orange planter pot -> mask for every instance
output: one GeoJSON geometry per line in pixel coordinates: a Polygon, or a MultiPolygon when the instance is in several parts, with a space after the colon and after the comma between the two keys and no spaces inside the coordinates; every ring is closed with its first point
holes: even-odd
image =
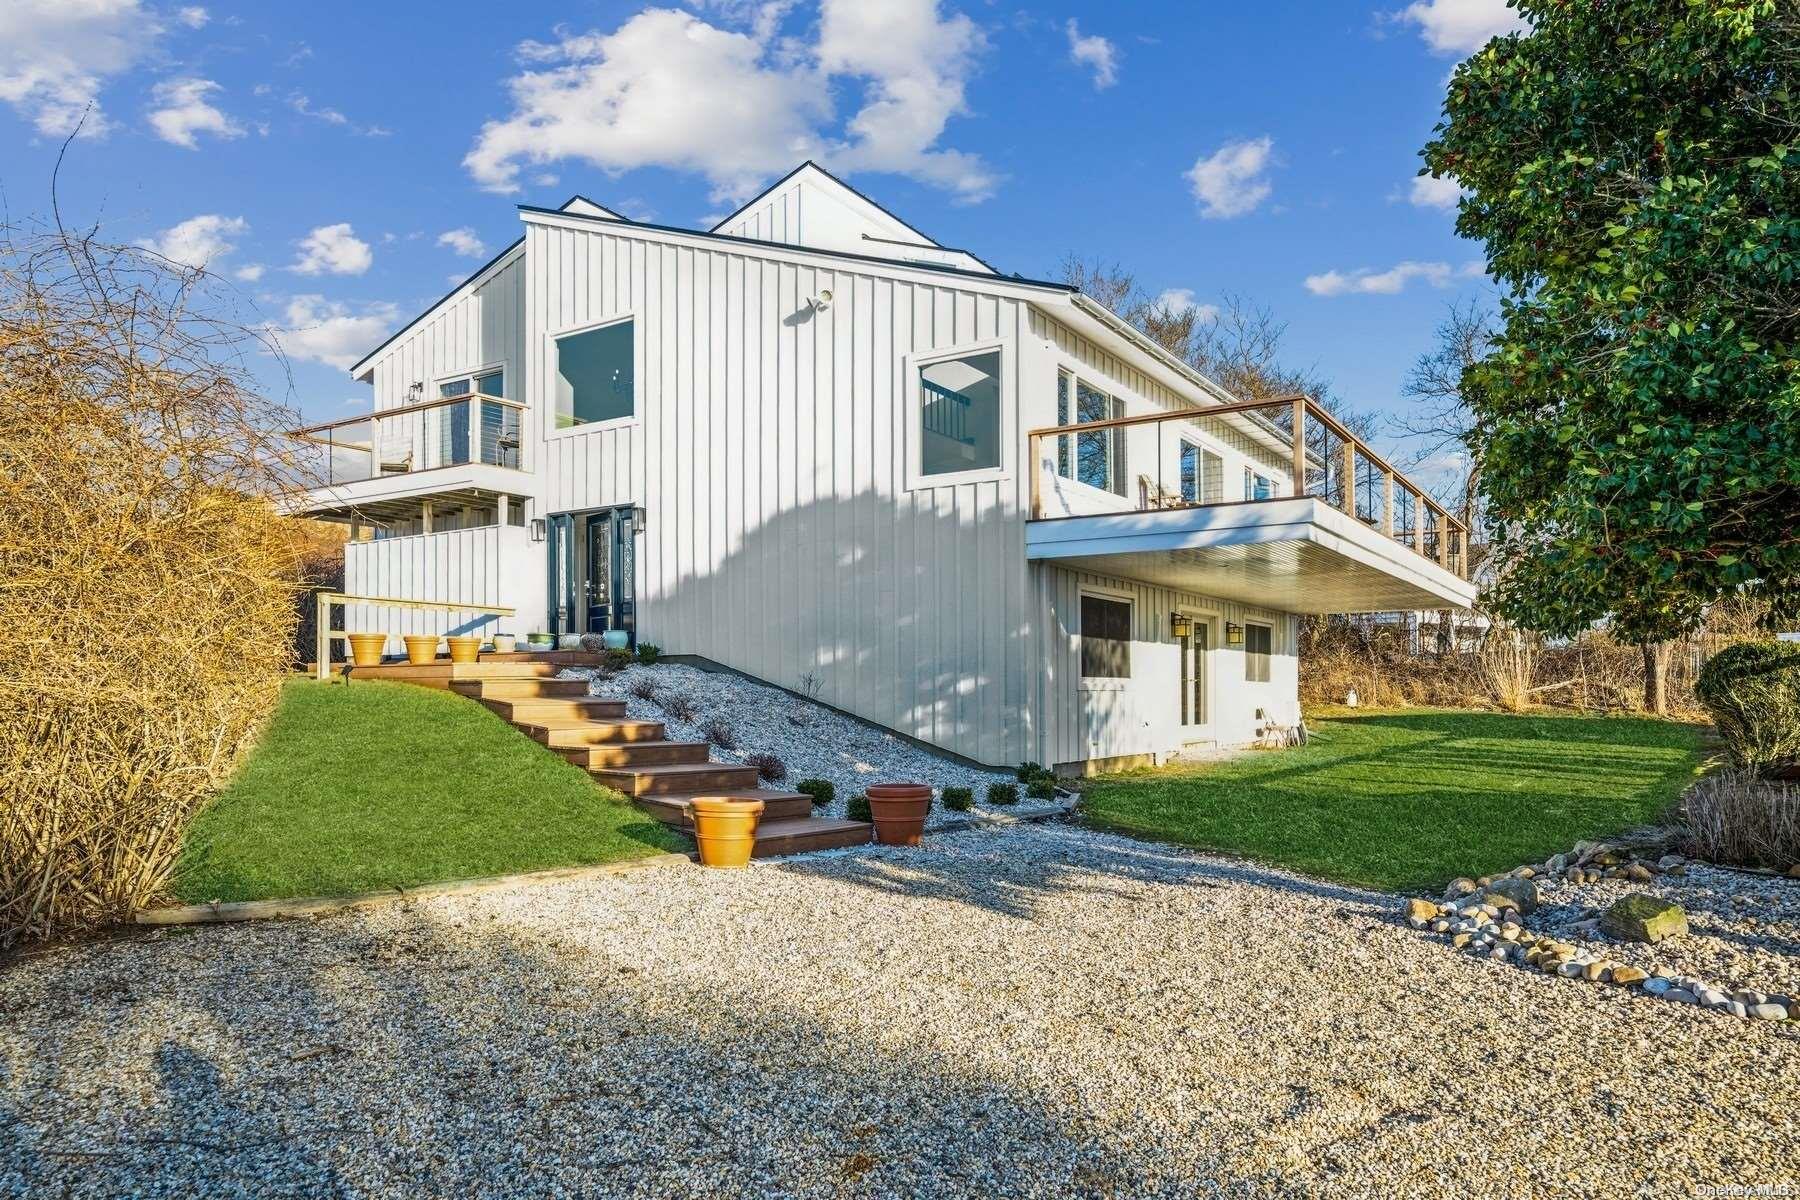
{"type": "Polygon", "coordinates": [[[467,635],[447,637],[450,658],[453,663],[464,664],[478,662],[480,648],[483,639],[479,636],[467,635]]]}
{"type": "Polygon", "coordinates": [[[371,667],[380,665],[384,655],[388,635],[377,633],[349,633],[348,638],[353,664],[358,667],[371,667]]]}
{"type": "Polygon", "coordinates": [[[413,665],[429,665],[436,661],[439,638],[435,635],[404,635],[403,639],[409,663],[413,665]]]}
{"type": "Polygon", "coordinates": [[[866,789],[877,842],[884,845],[916,846],[920,844],[932,797],[932,789],[925,784],[875,784],[866,789]]]}
{"type": "Polygon", "coordinates": [[[745,867],[752,856],[756,829],[765,804],[759,800],[741,800],[718,797],[698,797],[689,802],[701,862],[708,867],[745,867]]]}

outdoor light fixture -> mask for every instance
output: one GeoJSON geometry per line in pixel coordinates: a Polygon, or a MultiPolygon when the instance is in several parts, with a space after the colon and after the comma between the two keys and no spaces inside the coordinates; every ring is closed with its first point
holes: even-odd
{"type": "Polygon", "coordinates": [[[816,311],[822,311],[831,305],[833,298],[832,292],[828,289],[823,289],[809,301],[811,307],[816,311]]]}
{"type": "Polygon", "coordinates": [[[1187,638],[1193,635],[1193,623],[1191,618],[1180,613],[1171,613],[1171,622],[1172,636],[1177,639],[1187,638]]]}
{"type": "Polygon", "coordinates": [[[411,401],[416,402],[420,401],[423,396],[425,386],[423,381],[415,381],[408,387],[408,396],[411,401]]]}
{"type": "Polygon", "coordinates": [[[530,540],[535,543],[543,543],[546,539],[546,522],[544,518],[534,518],[529,521],[530,540]]]}
{"type": "Polygon", "coordinates": [[[1227,645],[1240,648],[1244,642],[1244,629],[1242,625],[1229,622],[1226,627],[1227,645]]]}
{"type": "Polygon", "coordinates": [[[644,532],[647,521],[647,513],[644,507],[634,507],[631,511],[632,526],[634,535],[644,532]]]}

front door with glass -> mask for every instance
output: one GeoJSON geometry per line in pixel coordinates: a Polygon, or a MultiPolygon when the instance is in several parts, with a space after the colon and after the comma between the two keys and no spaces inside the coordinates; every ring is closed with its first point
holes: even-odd
{"type": "Polygon", "coordinates": [[[614,630],[624,631],[635,640],[635,554],[633,509],[627,507],[558,514],[549,517],[549,566],[556,633],[602,633],[614,630]]]}
{"type": "Polygon", "coordinates": [[[1177,639],[1180,658],[1180,694],[1178,700],[1183,741],[1205,740],[1210,735],[1211,720],[1208,690],[1210,627],[1206,619],[1194,616],[1188,623],[1189,633],[1177,639]]]}

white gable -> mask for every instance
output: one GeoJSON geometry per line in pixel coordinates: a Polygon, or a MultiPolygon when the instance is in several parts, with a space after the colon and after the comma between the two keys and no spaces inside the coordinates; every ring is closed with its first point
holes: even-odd
{"type": "Polygon", "coordinates": [[[621,215],[577,194],[561,207],[561,211],[611,220],[626,220],[621,215]]]}
{"type": "Polygon", "coordinates": [[[944,247],[809,161],[712,228],[713,233],[908,262],[915,262],[991,273],[991,268],[965,251],[944,247]]]}

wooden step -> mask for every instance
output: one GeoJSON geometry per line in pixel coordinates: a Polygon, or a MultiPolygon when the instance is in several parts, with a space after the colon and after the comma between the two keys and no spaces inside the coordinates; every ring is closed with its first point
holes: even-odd
{"type": "Polygon", "coordinates": [[[450,684],[451,688],[460,694],[476,698],[515,699],[542,698],[576,698],[588,696],[588,680],[526,677],[520,678],[505,678],[456,679],[450,684]]]}
{"type": "Polygon", "coordinates": [[[656,794],[725,794],[759,786],[756,767],[710,763],[680,764],[632,769],[589,768],[591,775],[600,783],[633,797],[656,794]]]}
{"type": "Polygon", "coordinates": [[[580,718],[547,718],[540,722],[517,724],[519,728],[536,741],[554,749],[581,747],[590,745],[641,742],[660,742],[666,740],[666,727],[662,722],[638,720],[628,717],[614,720],[591,720],[580,718]]]}
{"type": "Polygon", "coordinates": [[[573,719],[589,721],[601,721],[624,717],[626,706],[625,701],[594,698],[524,698],[514,699],[479,697],[479,702],[509,721],[521,725],[540,725],[548,721],[573,719]]]}
{"type": "Polygon", "coordinates": [[[872,841],[873,827],[871,823],[841,819],[809,817],[797,819],[764,820],[758,823],[753,851],[753,857],[767,857],[862,845],[872,841]]]}
{"type": "Polygon", "coordinates": [[[637,770],[646,767],[676,764],[704,764],[710,760],[710,746],[707,742],[657,740],[592,744],[569,747],[556,747],[558,753],[574,764],[586,768],[615,768],[637,770]]]}
{"type": "MultiPolygon", "coordinates": [[[[444,658],[427,665],[414,665],[401,660],[374,667],[360,667],[349,673],[353,682],[377,679],[446,689],[457,681],[494,679],[535,679],[555,676],[562,668],[550,664],[518,662],[455,664],[444,658]]],[[[348,664],[333,664],[333,675],[345,674],[348,664]]]]}
{"type": "Polygon", "coordinates": [[[699,792],[691,794],[655,794],[638,796],[632,802],[639,808],[667,824],[688,830],[692,828],[690,801],[699,796],[762,800],[766,806],[761,821],[768,822],[809,818],[813,807],[811,797],[803,794],[774,789],[753,787],[722,792],[699,792]]]}

